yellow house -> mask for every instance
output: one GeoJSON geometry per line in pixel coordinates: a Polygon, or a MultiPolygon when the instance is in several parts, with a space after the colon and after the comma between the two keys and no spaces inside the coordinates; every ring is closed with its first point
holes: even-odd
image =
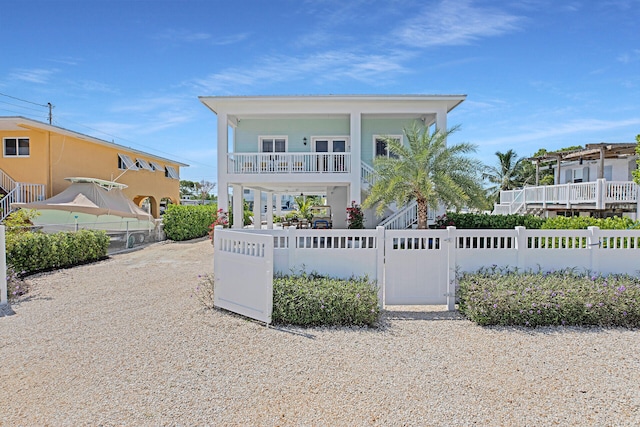
{"type": "Polygon", "coordinates": [[[151,216],[158,218],[160,211],[160,202],[164,199],[176,204],[180,202],[179,187],[180,168],[188,165],[76,132],[23,117],[0,117],[0,139],[2,143],[2,157],[0,157],[0,186],[6,194],[15,187],[44,189],[41,197],[48,198],[61,192],[71,184],[65,177],[85,177],[117,182],[128,185],[122,192],[140,207],[148,199],[151,216]]]}

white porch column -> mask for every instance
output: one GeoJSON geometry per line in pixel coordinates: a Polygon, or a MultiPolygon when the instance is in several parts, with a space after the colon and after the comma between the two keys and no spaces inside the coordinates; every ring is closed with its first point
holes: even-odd
{"type": "Polygon", "coordinates": [[[268,192],[266,193],[267,205],[266,219],[267,223],[267,229],[273,229],[273,197],[274,193],[272,192],[268,192]]]}
{"type": "Polygon", "coordinates": [[[282,212],[282,195],[278,193],[279,194],[275,194],[275,204],[276,208],[275,212],[277,216],[281,216],[282,212]]]}
{"type": "Polygon", "coordinates": [[[262,201],[262,192],[258,190],[253,190],[254,200],[253,211],[254,225],[254,229],[261,229],[261,223],[262,201]]]}
{"type": "Polygon", "coordinates": [[[360,111],[350,113],[350,141],[351,165],[349,203],[354,200],[357,204],[361,204],[361,160],[362,156],[361,151],[362,140],[361,131],[361,121],[362,115],[360,111]]]}
{"type": "Polygon", "coordinates": [[[440,109],[436,111],[436,132],[439,131],[446,132],[447,130],[447,112],[446,108],[444,109],[440,109]]]}
{"type": "Polygon", "coordinates": [[[218,208],[228,212],[229,198],[227,169],[228,139],[228,118],[226,113],[218,112],[217,117],[217,171],[218,181],[217,185],[218,189],[218,208]]]}
{"type": "Polygon", "coordinates": [[[233,191],[233,217],[234,219],[232,228],[243,228],[244,224],[243,223],[243,186],[238,184],[232,185],[233,191]]]}

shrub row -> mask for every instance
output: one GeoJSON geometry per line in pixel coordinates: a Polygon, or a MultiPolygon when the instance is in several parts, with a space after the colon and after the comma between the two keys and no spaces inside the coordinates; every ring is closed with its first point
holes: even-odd
{"type": "Polygon", "coordinates": [[[217,217],[217,204],[205,205],[178,205],[172,204],[168,206],[163,218],[164,231],[168,239],[179,241],[187,240],[207,236],[209,230],[209,226],[214,222],[217,217]]]}
{"type": "Polygon", "coordinates": [[[541,229],[585,229],[591,226],[596,226],[602,229],[618,229],[622,230],[627,229],[640,229],[640,221],[634,221],[627,217],[615,217],[600,219],[602,218],[582,217],[567,217],[557,216],[559,217],[550,218],[543,222],[541,229]]]}
{"type": "Polygon", "coordinates": [[[379,319],[380,313],[377,294],[377,287],[366,278],[353,278],[346,280],[311,274],[302,273],[298,275],[278,275],[274,278],[273,287],[273,303],[272,322],[276,324],[287,324],[303,326],[375,326],[379,319]]]}
{"type": "Polygon", "coordinates": [[[589,217],[566,217],[560,216],[552,218],[546,219],[531,215],[495,215],[487,214],[446,212],[446,214],[436,219],[435,228],[445,228],[448,226],[454,226],[460,229],[512,229],[518,226],[523,226],[529,229],[585,229],[590,226],[596,226],[602,229],[640,229],[640,221],[634,221],[626,217],[614,217],[602,219],[589,217]]]}
{"type": "Polygon", "coordinates": [[[52,234],[47,234],[39,232],[21,232],[8,236],[6,243],[7,264],[22,275],[38,271],[65,267],[100,259],[106,256],[109,243],[109,238],[104,231],[92,230],[81,230],[77,232],[63,232],[52,234]]]}
{"type": "Polygon", "coordinates": [[[459,309],[469,319],[481,325],[514,325],[531,327],[561,325],[569,326],[640,327],[640,278],[624,275],[612,275],[606,276],[586,274],[578,274],[573,270],[565,270],[552,272],[521,272],[489,268],[473,273],[464,273],[459,280],[459,309]]]}
{"type": "Polygon", "coordinates": [[[436,218],[436,228],[445,228],[448,226],[454,226],[460,229],[511,229],[517,226],[523,226],[529,229],[540,229],[545,220],[533,215],[519,215],[515,214],[509,215],[495,215],[487,214],[446,212],[446,214],[440,217],[436,218]]]}

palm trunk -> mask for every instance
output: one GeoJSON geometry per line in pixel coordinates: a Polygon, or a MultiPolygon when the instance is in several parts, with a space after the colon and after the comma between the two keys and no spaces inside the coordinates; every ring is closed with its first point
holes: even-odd
{"type": "Polygon", "coordinates": [[[427,218],[428,208],[427,203],[425,199],[417,199],[417,203],[418,225],[418,229],[426,229],[427,227],[427,218]]]}

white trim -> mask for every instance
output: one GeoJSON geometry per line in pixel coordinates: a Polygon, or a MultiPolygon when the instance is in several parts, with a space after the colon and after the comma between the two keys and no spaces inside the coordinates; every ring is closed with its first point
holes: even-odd
{"type": "MultiPolygon", "coordinates": [[[[285,143],[285,148],[284,152],[288,152],[288,136],[286,135],[260,135],[258,138],[258,152],[262,153],[263,152],[263,140],[270,139],[274,140],[273,145],[274,150],[275,150],[275,140],[281,140],[283,139],[285,143]]],[[[277,153],[276,151],[269,151],[272,153],[277,153]]]]}
{"type": "MultiPolygon", "coordinates": [[[[374,134],[373,137],[373,142],[372,140],[373,148],[372,152],[373,154],[373,158],[377,157],[377,142],[378,140],[382,140],[386,138],[389,138],[398,139],[401,144],[404,145],[403,136],[404,135],[384,135],[374,134]]],[[[389,156],[389,151],[387,147],[385,145],[386,155],[388,158],[389,156]]]]}
{"type": "Polygon", "coordinates": [[[119,165],[119,169],[124,170],[139,170],[138,166],[136,166],[135,162],[128,155],[124,154],[118,153],[118,156],[120,160],[119,165]],[[124,164],[124,168],[121,167],[121,164],[124,164]]]}
{"type": "Polygon", "coordinates": [[[179,177],[178,173],[174,167],[168,165],[164,167],[166,168],[165,176],[172,179],[179,179],[179,177]]]}
{"type": "Polygon", "coordinates": [[[19,158],[17,157],[25,158],[30,157],[31,148],[30,139],[29,137],[4,137],[2,146],[3,152],[3,157],[12,158],[19,158]],[[7,155],[6,150],[6,140],[15,140],[15,144],[16,154],[14,155],[7,155]],[[25,155],[20,154],[19,140],[27,140],[28,146],[29,154],[25,155]]]}
{"type": "Polygon", "coordinates": [[[140,158],[136,158],[136,163],[139,167],[139,168],[151,171],[154,171],[148,161],[145,160],[140,158]]]}

